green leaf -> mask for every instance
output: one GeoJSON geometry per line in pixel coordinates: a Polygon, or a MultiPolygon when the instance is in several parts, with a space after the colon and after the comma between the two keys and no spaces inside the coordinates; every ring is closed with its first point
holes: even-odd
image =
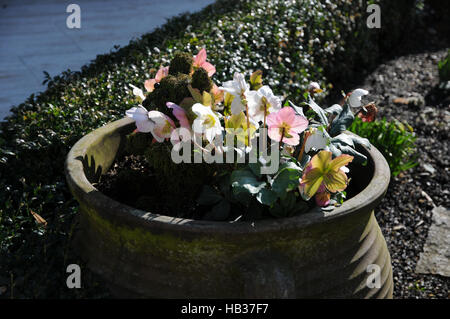
{"type": "Polygon", "coordinates": [[[217,193],[211,186],[207,185],[205,185],[202,190],[202,191],[197,199],[197,203],[200,205],[205,205],[207,206],[212,205],[217,203],[223,199],[223,197],[218,194],[217,193]]]}
{"type": "Polygon", "coordinates": [[[303,117],[305,117],[302,107],[297,106],[293,103],[291,101],[287,101],[289,105],[293,108],[296,113],[297,114],[303,117]]]}
{"type": "Polygon", "coordinates": [[[318,105],[315,102],[311,97],[308,104],[311,108],[319,117],[320,121],[323,125],[328,126],[328,121],[327,116],[324,110],[318,105]]]}
{"type": "Polygon", "coordinates": [[[262,83],[262,76],[263,74],[261,70],[256,70],[258,71],[253,72],[251,76],[250,77],[250,82],[251,90],[257,90],[263,86],[262,83]]]}
{"type": "Polygon", "coordinates": [[[330,107],[324,110],[328,114],[332,114],[337,116],[341,113],[343,109],[341,105],[337,104],[335,104],[330,107]]]}
{"type": "Polygon", "coordinates": [[[297,188],[299,184],[299,180],[302,175],[302,171],[297,169],[285,168],[277,175],[272,184],[272,190],[277,193],[280,197],[284,197],[286,193],[297,188]]]}
{"type": "Polygon", "coordinates": [[[266,188],[263,188],[256,196],[257,201],[264,205],[271,206],[275,203],[278,198],[278,195],[273,191],[266,188]]]}
{"type": "Polygon", "coordinates": [[[334,119],[331,125],[330,134],[331,136],[335,136],[338,135],[346,130],[350,127],[353,122],[354,118],[354,116],[348,105],[348,104],[344,105],[344,106],[342,111],[336,119],[334,119]]]}
{"type": "Polygon", "coordinates": [[[257,194],[262,189],[266,186],[266,182],[258,180],[251,170],[245,169],[247,170],[237,170],[232,173],[231,178],[231,184],[233,188],[233,192],[235,195],[241,193],[257,194]]]}
{"type": "Polygon", "coordinates": [[[342,133],[337,136],[331,139],[331,143],[335,144],[338,143],[349,146],[354,147],[354,145],[353,140],[349,134],[342,133]]]}

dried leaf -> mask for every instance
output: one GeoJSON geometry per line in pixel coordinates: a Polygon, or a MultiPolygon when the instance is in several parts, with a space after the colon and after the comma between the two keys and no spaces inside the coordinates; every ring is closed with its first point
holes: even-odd
{"type": "Polygon", "coordinates": [[[30,211],[31,213],[35,219],[37,223],[44,226],[45,228],[47,225],[47,221],[38,214],[31,210],[30,211]]]}

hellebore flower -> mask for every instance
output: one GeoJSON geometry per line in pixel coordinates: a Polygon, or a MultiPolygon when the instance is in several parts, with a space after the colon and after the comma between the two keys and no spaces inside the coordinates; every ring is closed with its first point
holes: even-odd
{"type": "Polygon", "coordinates": [[[126,116],[131,118],[135,120],[136,125],[137,129],[138,132],[147,133],[152,131],[153,127],[156,124],[149,117],[149,113],[146,108],[140,105],[138,107],[134,107],[126,111],[126,116]]]}
{"type": "MultiPolygon", "coordinates": [[[[249,146],[248,141],[247,123],[245,114],[242,111],[241,113],[228,116],[225,120],[225,128],[226,132],[232,136],[236,136],[238,142],[243,143],[240,145],[245,145],[249,146]]],[[[259,125],[251,121],[250,124],[250,134],[251,138],[253,138],[259,125]]]]}
{"type": "Polygon", "coordinates": [[[209,106],[205,106],[199,103],[197,103],[192,106],[192,110],[197,116],[193,123],[192,127],[194,132],[201,134],[205,134],[206,139],[211,143],[212,143],[216,135],[222,134],[223,129],[221,125],[220,120],[216,114],[212,110],[209,106]]]}
{"type": "Polygon", "coordinates": [[[233,80],[225,82],[222,87],[219,87],[219,89],[228,93],[235,97],[234,98],[231,104],[231,114],[238,114],[245,109],[245,105],[243,104],[242,100],[246,98],[250,87],[245,81],[244,75],[237,72],[234,75],[233,80]]]}
{"type": "Polygon", "coordinates": [[[249,91],[247,94],[247,98],[249,110],[250,117],[256,122],[263,121],[265,116],[269,115],[270,113],[275,112],[281,109],[281,100],[276,96],[273,93],[269,86],[263,86],[256,91],[249,91]]]}
{"type": "Polygon", "coordinates": [[[369,92],[367,90],[361,89],[355,89],[350,95],[348,99],[349,105],[354,108],[356,108],[362,106],[361,100],[362,96],[367,95],[369,92]]]}
{"type": "Polygon", "coordinates": [[[214,103],[217,104],[221,103],[224,99],[224,92],[219,89],[216,84],[213,83],[213,86],[211,90],[211,94],[213,95],[214,99],[214,103]]]}
{"type": "Polygon", "coordinates": [[[305,150],[304,148],[305,153],[307,153],[312,149],[321,150],[326,148],[330,141],[323,131],[320,130],[313,127],[311,135],[306,139],[305,146],[305,150]]]}
{"type": "Polygon", "coordinates": [[[163,142],[166,138],[170,138],[172,132],[175,128],[175,125],[172,119],[164,114],[158,111],[150,111],[147,116],[155,123],[151,131],[153,136],[159,143],[163,142]]]}
{"type": "Polygon", "coordinates": [[[155,88],[155,84],[160,82],[164,77],[168,76],[169,72],[169,67],[161,67],[158,71],[154,79],[150,79],[145,81],[144,83],[145,89],[146,87],[147,92],[152,92],[155,88]]]}
{"type": "Polygon", "coordinates": [[[299,144],[299,134],[305,130],[308,126],[308,120],[300,115],[296,115],[295,111],[290,107],[284,107],[278,111],[270,114],[267,118],[268,130],[268,134],[271,139],[279,142],[283,142],[290,145],[294,146],[299,144]]]}
{"type": "Polygon", "coordinates": [[[308,87],[308,91],[312,94],[316,93],[320,93],[324,91],[320,88],[320,85],[316,82],[311,82],[308,87]]]}
{"type": "Polygon", "coordinates": [[[369,104],[363,107],[360,112],[358,112],[357,116],[364,122],[372,122],[374,121],[378,111],[375,104],[373,103],[369,103],[369,104]]]}
{"type": "Polygon", "coordinates": [[[145,100],[145,97],[143,93],[142,89],[139,88],[131,84],[128,85],[133,89],[133,93],[134,95],[139,97],[142,101],[145,100]]]}
{"type": "Polygon", "coordinates": [[[172,112],[175,117],[179,122],[181,127],[183,127],[189,130],[191,129],[191,125],[187,117],[186,111],[181,107],[176,104],[171,102],[167,102],[166,105],[169,109],[172,109],[172,112]]]}
{"type": "Polygon", "coordinates": [[[323,203],[327,202],[327,196],[324,192],[334,193],[339,191],[343,191],[347,186],[348,179],[343,169],[342,168],[353,160],[353,156],[344,154],[339,156],[332,160],[332,153],[328,151],[321,151],[313,157],[306,167],[299,186],[300,193],[305,200],[309,200],[311,198],[317,193],[319,194],[318,202],[323,203]]]}
{"type": "Polygon", "coordinates": [[[194,61],[193,66],[198,68],[202,68],[206,70],[208,74],[209,78],[210,77],[216,72],[216,69],[211,63],[207,62],[206,63],[207,55],[206,51],[203,47],[194,58],[194,61]]]}

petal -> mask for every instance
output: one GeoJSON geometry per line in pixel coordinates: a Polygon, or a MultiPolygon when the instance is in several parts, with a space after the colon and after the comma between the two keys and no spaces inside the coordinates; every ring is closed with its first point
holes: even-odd
{"type": "Polygon", "coordinates": [[[202,48],[195,57],[194,60],[194,66],[200,67],[205,61],[206,63],[207,55],[205,48],[202,48]]]}
{"type": "Polygon", "coordinates": [[[280,131],[278,127],[272,127],[268,129],[268,135],[271,139],[275,141],[280,142],[281,138],[281,136],[280,131]]]}
{"type": "Polygon", "coordinates": [[[152,92],[154,89],[154,85],[158,82],[154,79],[149,79],[144,82],[144,86],[147,91],[148,92],[152,92]]]}
{"type": "Polygon", "coordinates": [[[315,200],[317,205],[321,207],[329,206],[331,194],[329,192],[325,191],[323,192],[317,192],[317,194],[315,196],[315,200]]]}
{"type": "Polygon", "coordinates": [[[138,131],[143,133],[147,133],[152,131],[154,127],[154,123],[147,119],[148,120],[140,121],[136,121],[135,123],[138,131]]]}
{"type": "Polygon", "coordinates": [[[338,191],[343,191],[347,186],[347,177],[345,173],[340,170],[336,171],[338,172],[332,171],[328,172],[324,177],[323,181],[326,187],[330,192],[334,193],[338,191]]]}
{"type": "Polygon", "coordinates": [[[318,168],[314,168],[307,173],[303,175],[302,180],[305,195],[310,198],[313,197],[321,185],[324,178],[322,173],[318,168]]]}
{"type": "Polygon", "coordinates": [[[329,168],[334,171],[338,171],[342,166],[346,165],[352,161],[354,157],[350,155],[344,154],[342,154],[331,161],[329,165],[329,168]]]}
{"type": "Polygon", "coordinates": [[[292,137],[289,138],[285,137],[283,138],[283,142],[289,145],[294,146],[298,145],[299,143],[299,138],[298,134],[293,134],[292,137]]]}
{"type": "Polygon", "coordinates": [[[211,63],[207,62],[205,62],[200,66],[208,72],[208,76],[210,77],[215,74],[216,70],[215,65],[214,67],[211,63]]]}
{"type": "Polygon", "coordinates": [[[240,97],[235,97],[232,102],[231,107],[231,113],[234,114],[238,114],[244,110],[245,108],[246,107],[242,104],[241,99],[240,97]]]}
{"type": "Polygon", "coordinates": [[[158,71],[155,77],[156,82],[160,82],[162,79],[168,75],[169,67],[161,67],[158,71]]]}
{"type": "Polygon", "coordinates": [[[128,85],[133,89],[133,93],[134,95],[139,97],[143,100],[145,100],[145,97],[142,90],[139,88],[131,84],[128,85]]]}
{"type": "Polygon", "coordinates": [[[293,131],[299,134],[300,133],[307,129],[309,123],[307,119],[303,117],[298,115],[294,115],[295,117],[291,125],[291,131],[293,131]]]}
{"type": "Polygon", "coordinates": [[[328,151],[320,151],[319,153],[314,156],[311,160],[311,164],[314,170],[314,168],[318,168],[321,172],[325,172],[325,171],[328,167],[332,157],[332,153],[328,151]]]}
{"type": "Polygon", "coordinates": [[[185,128],[190,129],[190,123],[187,117],[186,112],[184,109],[174,103],[171,102],[167,102],[166,104],[169,109],[172,109],[172,112],[174,116],[175,116],[180,123],[180,126],[185,128]]]}
{"type": "Polygon", "coordinates": [[[210,114],[211,113],[211,109],[209,107],[205,106],[200,103],[197,103],[192,106],[192,110],[196,115],[201,117],[201,116],[210,114]]]}
{"type": "Polygon", "coordinates": [[[203,124],[203,120],[200,118],[198,118],[194,120],[192,128],[195,133],[199,133],[199,134],[203,133],[204,128],[203,124]]]}
{"type": "Polygon", "coordinates": [[[361,97],[368,94],[369,93],[367,90],[361,89],[355,89],[350,95],[348,99],[348,102],[350,106],[356,108],[361,106],[362,105],[361,101],[361,97]]]}

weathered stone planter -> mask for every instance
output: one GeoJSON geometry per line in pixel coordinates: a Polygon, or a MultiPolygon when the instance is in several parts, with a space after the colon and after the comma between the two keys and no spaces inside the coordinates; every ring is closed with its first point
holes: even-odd
{"type": "Polygon", "coordinates": [[[370,158],[369,165],[359,174],[354,174],[352,182],[361,186],[361,191],[338,208],[330,212],[317,210],[291,218],[259,221],[254,223],[240,222],[233,223],[198,221],[175,218],[138,210],[115,201],[99,192],[91,183],[95,171],[89,167],[106,172],[111,165],[124,140],[124,136],[136,127],[131,119],[123,119],[100,128],[89,134],[76,143],[68,155],[65,168],[69,187],[80,205],[80,229],[76,237],[76,247],[91,269],[102,276],[120,296],[134,296],[172,298],[312,298],[392,298],[393,287],[391,262],[384,238],[374,216],[373,210],[380,202],[388,186],[390,175],[389,168],[383,156],[374,148],[364,151],[370,158]],[[380,266],[380,287],[368,288],[367,278],[374,273],[366,271],[371,263],[380,266]],[[86,155],[89,160],[89,166],[85,162],[86,155]]]}

